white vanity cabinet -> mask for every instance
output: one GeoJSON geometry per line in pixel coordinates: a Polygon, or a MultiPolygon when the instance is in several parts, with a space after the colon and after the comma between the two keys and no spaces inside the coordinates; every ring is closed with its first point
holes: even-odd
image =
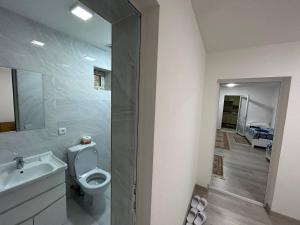
{"type": "Polygon", "coordinates": [[[65,179],[65,173],[64,171],[54,174],[42,180],[19,189],[9,192],[5,195],[0,195],[0,224],[4,225],[63,225],[66,221],[66,202],[65,179]]]}
{"type": "MultiPolygon", "coordinates": [[[[1,165],[0,168],[0,184],[5,182],[9,183],[15,177],[24,175],[20,180],[23,178],[26,181],[20,185],[16,185],[12,188],[0,191],[0,225],[63,225],[66,221],[66,196],[65,173],[66,165],[58,160],[55,156],[49,154],[49,159],[45,158],[49,161],[43,162],[43,158],[39,157],[31,162],[27,159],[24,160],[27,162],[27,169],[25,165],[23,170],[16,171],[22,175],[14,175],[15,171],[8,166],[1,170],[1,165]],[[38,174],[37,178],[28,182],[25,176],[31,175],[31,167],[34,167],[34,171],[38,174]],[[43,168],[50,169],[48,174],[42,172],[47,171],[43,168]],[[41,168],[41,173],[37,170],[41,168]],[[10,171],[7,173],[4,171],[10,171]]],[[[19,182],[18,179],[15,183],[19,182]]]]}
{"type": "Polygon", "coordinates": [[[66,199],[67,198],[63,197],[47,208],[38,214],[33,218],[34,224],[35,225],[53,225],[57,224],[61,225],[65,223],[66,219],[66,199]]]}

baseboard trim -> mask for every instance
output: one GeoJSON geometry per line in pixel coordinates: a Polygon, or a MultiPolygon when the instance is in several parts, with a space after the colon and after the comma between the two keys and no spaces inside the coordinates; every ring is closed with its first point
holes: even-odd
{"type": "Polygon", "coordinates": [[[300,221],[294,218],[292,218],[288,216],[272,211],[268,203],[267,205],[266,203],[265,208],[266,211],[270,217],[272,221],[275,220],[280,220],[289,221],[289,225],[291,222],[291,224],[296,225],[300,225],[300,221]]]}
{"type": "Polygon", "coordinates": [[[268,203],[266,203],[264,209],[265,207],[265,209],[268,215],[269,214],[270,216],[271,212],[271,209],[268,203]]]}
{"type": "Polygon", "coordinates": [[[205,195],[207,195],[209,189],[206,187],[201,186],[196,184],[194,188],[193,195],[198,194],[198,195],[202,195],[202,197],[205,195]]]}
{"type": "Polygon", "coordinates": [[[268,214],[270,217],[275,219],[278,218],[285,220],[287,220],[291,222],[292,224],[296,225],[300,225],[300,220],[295,219],[285,215],[272,211],[268,203],[265,205],[265,209],[268,214]]]}
{"type": "Polygon", "coordinates": [[[277,218],[275,217],[283,219],[286,221],[290,221],[288,222],[294,225],[300,225],[300,220],[298,220],[294,218],[287,216],[281,214],[276,212],[271,211],[270,216],[272,218],[277,218]]]}

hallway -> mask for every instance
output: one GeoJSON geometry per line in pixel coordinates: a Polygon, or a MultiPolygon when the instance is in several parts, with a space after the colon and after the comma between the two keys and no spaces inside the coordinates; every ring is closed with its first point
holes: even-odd
{"type": "Polygon", "coordinates": [[[265,150],[260,148],[252,148],[251,145],[240,144],[235,142],[234,133],[227,131],[226,133],[228,140],[230,150],[215,147],[215,154],[223,156],[223,169],[224,173],[223,178],[213,176],[211,182],[210,187],[217,190],[228,192],[257,201],[263,203],[264,201],[267,182],[269,165],[265,157],[265,150]]]}
{"type": "Polygon", "coordinates": [[[264,208],[260,206],[246,202],[228,195],[223,194],[216,191],[210,191],[206,194],[201,190],[196,188],[195,193],[199,195],[207,198],[208,202],[208,206],[206,212],[208,219],[205,225],[298,225],[300,224],[291,219],[289,219],[280,215],[272,213],[271,215],[267,214],[264,208]]]}

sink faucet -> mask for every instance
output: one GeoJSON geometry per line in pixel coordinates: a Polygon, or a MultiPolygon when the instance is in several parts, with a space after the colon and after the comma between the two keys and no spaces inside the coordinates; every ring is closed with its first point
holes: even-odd
{"type": "Polygon", "coordinates": [[[16,165],[17,169],[22,169],[24,166],[24,161],[22,156],[15,156],[14,159],[16,161],[16,165]]]}

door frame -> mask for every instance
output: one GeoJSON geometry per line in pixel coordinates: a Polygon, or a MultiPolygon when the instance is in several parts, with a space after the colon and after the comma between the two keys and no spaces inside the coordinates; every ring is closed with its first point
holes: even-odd
{"type": "MultiPolygon", "coordinates": [[[[280,159],[281,149],[284,131],[289,95],[291,83],[291,76],[283,76],[281,77],[276,77],[254,78],[248,78],[226,79],[221,79],[217,80],[218,88],[216,89],[217,101],[218,103],[220,100],[220,85],[224,83],[239,83],[276,82],[280,82],[280,87],[277,105],[275,120],[275,125],[272,152],[269,168],[265,198],[264,202],[262,204],[247,198],[244,198],[233,194],[234,197],[240,198],[251,203],[262,205],[272,210],[272,203],[274,195],[276,182],[279,163],[280,159]]],[[[213,143],[211,155],[211,169],[210,178],[212,179],[213,173],[212,175],[213,157],[215,148],[213,143]]],[[[217,107],[215,118],[215,125],[217,125],[218,111],[217,107]]],[[[214,134],[215,136],[215,130],[213,130],[214,134]]],[[[231,194],[230,192],[226,194],[231,194]]],[[[215,137],[213,140],[215,141],[215,137]]]]}
{"type": "Polygon", "coordinates": [[[121,224],[128,225],[132,225],[136,224],[136,194],[137,172],[138,144],[139,106],[140,53],[141,37],[141,13],[127,0],[80,0],[81,3],[111,23],[112,27],[112,48],[111,97],[111,205],[111,225],[116,225],[121,224]]]}
{"type": "MultiPolygon", "coordinates": [[[[154,121],[156,85],[157,65],[158,43],[159,21],[159,5],[157,0],[104,0],[107,4],[103,5],[109,5],[113,2],[118,3],[126,2],[133,5],[141,13],[141,38],[140,61],[140,77],[139,100],[139,113],[137,158],[137,175],[136,198],[136,219],[135,224],[140,225],[151,225],[151,210],[152,188],[153,156],[154,132],[154,121]]],[[[90,4],[96,4],[100,6],[103,0],[94,1],[92,0],[90,4]]],[[[106,13],[104,8],[98,7],[98,10],[101,10],[106,13]]],[[[123,223],[121,224],[128,225],[123,223]]]]}

